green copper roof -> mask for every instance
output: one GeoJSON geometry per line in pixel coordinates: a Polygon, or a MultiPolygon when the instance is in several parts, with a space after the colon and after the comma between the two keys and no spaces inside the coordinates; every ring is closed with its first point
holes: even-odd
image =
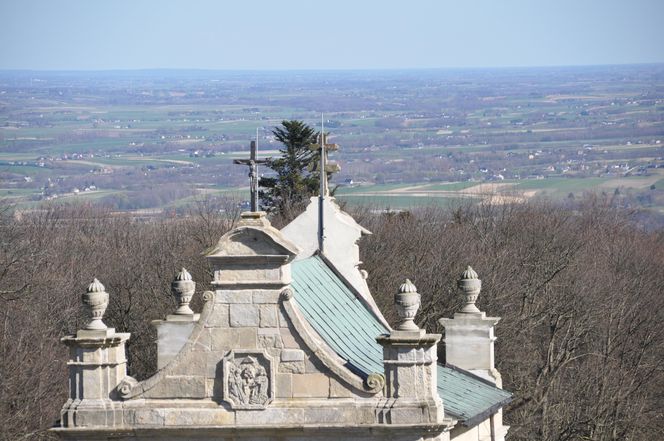
{"type": "MultiPolygon", "coordinates": [[[[383,373],[382,348],[376,341],[376,336],[390,332],[344,282],[318,255],[292,263],[293,286],[297,303],[306,319],[331,348],[341,357],[347,361],[347,368],[364,377],[375,372],[383,373]]],[[[511,393],[497,388],[488,382],[465,371],[449,366],[438,365],[438,391],[444,403],[445,413],[467,425],[475,425],[510,400],[511,393]]]]}

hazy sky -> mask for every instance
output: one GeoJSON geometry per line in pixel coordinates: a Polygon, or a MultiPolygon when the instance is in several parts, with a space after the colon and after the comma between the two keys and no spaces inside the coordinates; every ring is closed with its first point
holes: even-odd
{"type": "Polygon", "coordinates": [[[315,69],[532,66],[664,62],[664,0],[340,0],[326,1],[266,0],[262,1],[236,0],[0,0],[0,69],[129,69],[152,68],[249,69],[315,69]]]}

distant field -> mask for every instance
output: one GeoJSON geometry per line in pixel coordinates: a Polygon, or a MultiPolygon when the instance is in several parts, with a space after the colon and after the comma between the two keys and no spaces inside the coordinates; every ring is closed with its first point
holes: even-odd
{"type": "Polygon", "coordinates": [[[664,170],[653,172],[652,176],[641,176],[589,178],[550,178],[539,180],[535,180],[521,181],[516,183],[516,189],[521,191],[532,190],[536,190],[540,194],[545,193],[550,196],[557,197],[561,197],[566,196],[570,193],[579,195],[586,191],[602,191],[613,190],[622,188],[631,189],[645,189],[657,182],[664,174],[664,170]]]}
{"type": "Polygon", "coordinates": [[[490,182],[467,182],[436,184],[402,184],[380,185],[361,185],[340,188],[336,193],[336,197],[351,204],[376,206],[384,208],[405,208],[417,206],[438,205],[448,206],[452,203],[464,200],[500,203],[522,202],[533,197],[547,197],[555,199],[562,199],[572,194],[577,197],[589,192],[612,192],[616,189],[626,189],[644,190],[654,184],[657,188],[664,187],[664,170],[658,170],[650,176],[635,176],[608,178],[556,178],[521,180],[510,180],[490,182]]]}
{"type": "MultiPolygon", "coordinates": [[[[541,196],[559,200],[591,191],[625,195],[631,206],[654,208],[664,204],[664,178],[654,166],[664,166],[663,65],[625,66],[605,68],[534,69],[458,71],[436,70],[404,73],[399,71],[290,73],[247,72],[240,74],[174,72],[135,77],[110,74],[40,73],[40,82],[20,73],[0,71],[0,196],[21,204],[39,204],[41,199],[57,197],[57,201],[94,200],[113,194],[108,200],[119,207],[178,208],[194,202],[198,196],[232,193],[247,184],[247,168],[232,165],[233,159],[248,157],[249,140],[258,137],[260,158],[277,156],[279,145],[271,131],[284,120],[301,120],[319,130],[321,111],[332,140],[341,146],[330,158],[340,163],[341,171],[333,181],[372,183],[338,188],[337,197],[352,204],[371,204],[401,208],[431,204],[449,205],[451,201],[505,203],[517,203],[541,196]],[[100,192],[74,196],[73,189],[95,186],[100,192]],[[620,177],[625,171],[646,176],[620,177]],[[529,175],[546,179],[518,179],[529,175]]],[[[264,165],[259,167],[259,174],[271,174],[264,165]]],[[[244,190],[239,199],[249,198],[244,190]]]]}
{"type": "Polygon", "coordinates": [[[365,196],[345,195],[340,195],[336,198],[340,201],[345,202],[351,205],[360,206],[376,209],[408,209],[431,206],[444,207],[448,207],[462,203],[463,198],[447,197],[426,197],[418,198],[410,196],[398,195],[369,195],[365,196]]]}
{"type": "MultiPolygon", "coordinates": [[[[446,183],[359,185],[339,188],[334,195],[338,200],[353,205],[361,205],[378,209],[405,209],[430,206],[448,207],[463,203],[484,201],[498,204],[503,203],[522,202],[534,197],[545,197],[562,200],[572,194],[578,198],[588,192],[603,192],[611,193],[617,189],[627,190],[632,189],[640,190],[649,188],[653,184],[658,188],[664,188],[664,169],[658,173],[648,176],[605,178],[556,178],[492,182],[466,182],[446,183]]],[[[248,199],[248,188],[240,188],[234,187],[218,188],[197,188],[197,195],[187,197],[168,204],[160,208],[173,208],[182,207],[203,199],[208,195],[225,196],[240,200],[248,199]]],[[[68,193],[55,200],[58,203],[88,200],[96,200],[106,196],[124,193],[118,190],[100,190],[78,194],[68,193]]],[[[35,190],[22,188],[0,188],[0,197],[26,203],[35,190]]],[[[661,211],[664,207],[651,207],[661,211]]],[[[126,162],[135,162],[127,158],[126,162]]],[[[29,201],[30,206],[35,204],[29,201]]],[[[110,163],[114,161],[104,161],[110,163]]]]}
{"type": "Polygon", "coordinates": [[[546,194],[550,196],[558,197],[567,196],[570,192],[577,194],[590,190],[598,188],[611,179],[607,178],[594,178],[549,178],[539,180],[535,179],[523,181],[508,181],[515,184],[514,190],[519,191],[535,190],[540,195],[546,194]]]}
{"type": "Polygon", "coordinates": [[[6,188],[0,188],[0,198],[23,198],[32,194],[35,191],[31,189],[24,189],[16,188],[12,189],[6,188]]]}
{"type": "Polygon", "coordinates": [[[339,187],[335,195],[338,196],[351,195],[355,193],[381,193],[387,191],[393,190],[397,190],[404,187],[404,184],[376,184],[372,185],[365,185],[347,186],[339,187]]]}

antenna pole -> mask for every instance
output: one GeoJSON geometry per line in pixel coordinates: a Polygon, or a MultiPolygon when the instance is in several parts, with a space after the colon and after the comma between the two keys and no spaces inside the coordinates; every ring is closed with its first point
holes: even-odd
{"type": "Polygon", "coordinates": [[[324,210],[323,206],[326,193],[326,187],[325,182],[326,178],[325,167],[325,146],[324,123],[323,112],[321,114],[320,150],[320,167],[319,171],[320,175],[319,204],[318,240],[319,250],[320,254],[324,254],[324,210]]]}

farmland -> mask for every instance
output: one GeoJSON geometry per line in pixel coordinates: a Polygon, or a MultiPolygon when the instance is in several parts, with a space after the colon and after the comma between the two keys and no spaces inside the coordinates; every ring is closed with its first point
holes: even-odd
{"type": "Polygon", "coordinates": [[[343,168],[333,179],[340,201],[395,208],[432,204],[448,206],[463,201],[517,202],[540,196],[567,201],[593,191],[619,198],[622,205],[664,211],[664,65],[561,68],[395,71],[229,72],[201,71],[53,72],[0,72],[0,196],[20,206],[33,207],[54,201],[82,201],[105,204],[119,210],[182,208],[205,196],[236,194],[247,185],[245,168],[232,165],[232,159],[248,156],[248,141],[258,135],[260,157],[277,156],[279,147],[270,131],[284,119],[300,119],[317,126],[323,111],[327,129],[341,148],[333,157],[343,168]]]}
{"type": "MultiPolygon", "coordinates": [[[[337,191],[336,198],[352,205],[361,205],[378,208],[403,209],[430,205],[447,207],[469,202],[482,202],[496,204],[522,202],[532,198],[545,198],[555,200],[563,200],[573,198],[580,198],[589,193],[619,194],[623,192],[651,192],[650,187],[664,184],[664,170],[654,170],[649,176],[637,176],[606,178],[595,177],[581,178],[561,178],[510,180],[483,182],[472,182],[433,184],[375,185],[343,187],[337,191]]],[[[661,207],[655,208],[662,212],[661,207]]]]}

